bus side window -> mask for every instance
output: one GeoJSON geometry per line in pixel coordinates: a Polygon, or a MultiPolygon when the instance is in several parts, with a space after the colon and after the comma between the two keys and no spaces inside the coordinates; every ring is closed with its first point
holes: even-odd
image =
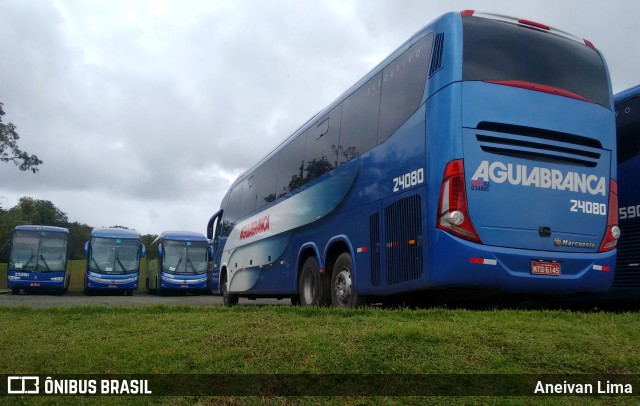
{"type": "Polygon", "coordinates": [[[307,132],[299,135],[281,150],[280,154],[277,187],[277,199],[296,189],[304,184],[305,145],[307,136],[307,132]]]}
{"type": "Polygon", "coordinates": [[[367,151],[374,147],[377,143],[378,121],[380,106],[381,83],[382,79],[382,72],[380,72],[352,94],[343,102],[342,117],[338,155],[339,164],[345,163],[367,151]]]}
{"type": "Polygon", "coordinates": [[[379,127],[378,144],[382,143],[396,131],[418,108],[424,92],[433,44],[433,34],[431,33],[412,46],[387,66],[383,72],[379,127]]]}
{"type": "Polygon", "coordinates": [[[243,183],[237,184],[232,190],[229,198],[229,202],[225,211],[226,212],[225,221],[225,235],[228,235],[235,224],[237,219],[241,216],[241,207],[243,187],[243,183]]]}
{"type": "Polygon", "coordinates": [[[276,200],[276,194],[278,173],[279,155],[273,156],[256,171],[256,187],[257,199],[256,208],[260,208],[263,206],[276,200]]]}
{"type": "Polygon", "coordinates": [[[304,177],[305,183],[314,179],[335,168],[338,163],[338,149],[340,130],[340,125],[342,110],[341,104],[336,107],[326,116],[322,118],[307,132],[306,149],[305,155],[306,159],[306,165],[304,177]]]}
{"type": "Polygon", "coordinates": [[[256,204],[257,194],[255,184],[254,186],[255,175],[251,174],[242,182],[243,186],[242,201],[242,205],[240,217],[242,217],[256,209],[256,204]]]}

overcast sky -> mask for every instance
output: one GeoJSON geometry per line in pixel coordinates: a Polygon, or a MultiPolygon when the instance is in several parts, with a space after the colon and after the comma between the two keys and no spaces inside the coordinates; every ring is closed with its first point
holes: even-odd
{"type": "Polygon", "coordinates": [[[0,207],[7,209],[14,206],[22,195],[51,201],[73,220],[96,227],[122,225],[146,234],[182,229],[204,233],[207,222],[236,176],[263,156],[310,117],[342,93],[416,31],[444,12],[470,9],[504,14],[541,22],[590,40],[606,56],[615,93],[640,83],[640,0],[463,1],[441,0],[289,0],[205,0],[74,1],[68,0],[0,0],[0,98],[6,113],[2,121],[16,124],[21,148],[43,160],[39,173],[21,172],[12,164],[0,164],[0,207]]]}

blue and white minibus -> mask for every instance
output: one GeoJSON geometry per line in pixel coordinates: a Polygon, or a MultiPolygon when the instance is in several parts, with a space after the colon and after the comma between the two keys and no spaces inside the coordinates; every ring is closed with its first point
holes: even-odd
{"type": "Polygon", "coordinates": [[[638,291],[640,287],[640,138],[640,86],[636,86],[614,96],[616,112],[618,147],[619,218],[621,233],[618,245],[616,273],[613,284],[614,289],[620,294],[624,296],[624,291],[628,291],[632,299],[639,300],[638,291]]]}
{"type": "Polygon", "coordinates": [[[84,252],[87,257],[87,268],[84,283],[84,293],[88,295],[100,291],[118,291],[130,295],[137,289],[139,276],[140,259],[145,257],[146,247],[140,243],[140,237],[137,231],[133,230],[117,228],[100,228],[92,230],[90,240],[85,243],[84,252]]]}
{"type": "Polygon", "coordinates": [[[69,231],[65,228],[51,226],[29,225],[20,225],[13,229],[9,243],[9,260],[7,270],[7,286],[13,294],[18,294],[22,288],[25,292],[34,291],[53,290],[63,293],[67,291],[69,284],[69,274],[67,270],[67,243],[69,231]]]}
{"type": "Polygon", "coordinates": [[[207,291],[209,276],[209,264],[211,253],[207,238],[200,233],[184,231],[164,231],[152,243],[149,250],[157,250],[158,259],[147,260],[147,267],[146,286],[148,291],[160,295],[166,292],[175,291],[190,292],[203,292],[207,291]]]}
{"type": "Polygon", "coordinates": [[[459,289],[556,294],[604,291],[612,285],[618,236],[615,121],[610,80],[604,57],[592,43],[538,22],[469,11],[443,15],[416,33],[369,73],[237,178],[222,200],[220,210],[210,218],[207,229],[216,251],[214,266],[220,270],[219,290],[229,306],[240,297],[290,297],[303,305],[329,305],[351,307],[362,304],[366,298],[420,292],[428,298],[430,290],[459,289]]]}

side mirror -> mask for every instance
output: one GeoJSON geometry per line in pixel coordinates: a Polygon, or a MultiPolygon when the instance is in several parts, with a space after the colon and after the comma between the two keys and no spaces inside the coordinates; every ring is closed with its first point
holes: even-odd
{"type": "Polygon", "coordinates": [[[87,256],[89,255],[89,241],[86,241],[84,245],[84,255],[87,256]]]}
{"type": "Polygon", "coordinates": [[[140,244],[140,249],[141,253],[140,257],[143,258],[145,258],[146,254],[146,246],[144,244],[140,244]]]}
{"type": "Polygon", "coordinates": [[[163,245],[160,243],[158,246],[158,258],[161,259],[163,255],[163,245]]]}
{"type": "Polygon", "coordinates": [[[208,249],[209,260],[213,260],[214,252],[213,247],[210,245],[209,244],[208,249]]]}

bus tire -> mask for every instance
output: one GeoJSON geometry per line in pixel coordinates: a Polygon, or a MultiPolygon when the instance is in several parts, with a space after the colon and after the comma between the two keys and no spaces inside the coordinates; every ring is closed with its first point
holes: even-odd
{"type": "Polygon", "coordinates": [[[327,278],[321,274],[317,259],[314,257],[308,257],[303,265],[298,282],[299,301],[301,306],[327,306],[330,302],[330,295],[328,287],[327,278]]]}
{"type": "Polygon", "coordinates": [[[154,290],[158,297],[159,296],[164,296],[165,294],[165,292],[161,290],[160,285],[160,283],[157,276],[155,278],[155,288],[154,290]]]}
{"type": "Polygon", "coordinates": [[[12,295],[18,295],[20,291],[20,289],[18,288],[13,288],[11,291],[12,295]]]}
{"type": "Polygon", "coordinates": [[[354,283],[353,262],[350,254],[345,252],[338,257],[334,265],[331,280],[331,299],[334,307],[338,307],[353,308],[363,306],[365,302],[363,297],[357,294],[354,288],[354,283]]]}
{"type": "Polygon", "coordinates": [[[222,282],[222,292],[223,302],[224,306],[230,307],[236,305],[237,305],[239,299],[238,296],[231,294],[228,290],[227,282],[225,277],[222,282]]]}

